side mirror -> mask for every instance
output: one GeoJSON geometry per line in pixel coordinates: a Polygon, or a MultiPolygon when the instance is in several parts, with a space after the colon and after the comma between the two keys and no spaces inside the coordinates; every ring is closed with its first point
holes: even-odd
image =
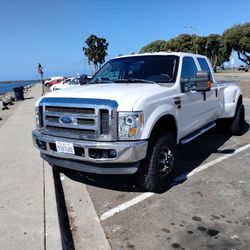
{"type": "Polygon", "coordinates": [[[196,78],[195,82],[196,82],[194,90],[198,92],[210,91],[211,87],[211,81],[210,72],[206,71],[199,71],[197,72],[196,73],[195,78],[196,78]]]}
{"type": "Polygon", "coordinates": [[[84,75],[81,75],[79,80],[80,84],[81,85],[85,85],[89,80],[90,82],[90,78],[88,78],[88,76],[86,74],[82,74],[84,75]]]}
{"type": "Polygon", "coordinates": [[[210,72],[206,71],[197,71],[194,78],[181,79],[182,86],[182,90],[185,92],[190,90],[200,92],[210,91],[211,87],[211,79],[210,72]]]}

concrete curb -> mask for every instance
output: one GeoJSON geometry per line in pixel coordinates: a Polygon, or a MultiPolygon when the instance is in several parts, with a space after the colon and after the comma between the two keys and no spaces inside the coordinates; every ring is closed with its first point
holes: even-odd
{"type": "Polygon", "coordinates": [[[46,249],[50,250],[62,249],[61,233],[60,232],[59,222],[57,210],[57,205],[55,191],[54,180],[51,166],[50,166],[45,162],[43,162],[44,173],[45,189],[45,233],[46,245],[46,249]]]}
{"type": "Polygon", "coordinates": [[[92,202],[85,185],[76,181],[74,181],[67,177],[63,174],[60,174],[66,202],[70,224],[71,229],[74,241],[75,249],[79,249],[92,250],[92,249],[99,250],[112,250],[106,237],[98,216],[96,212],[92,202]]]}

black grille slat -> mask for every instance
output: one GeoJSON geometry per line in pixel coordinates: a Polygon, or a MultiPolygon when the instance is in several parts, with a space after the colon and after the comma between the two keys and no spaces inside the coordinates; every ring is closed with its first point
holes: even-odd
{"type": "Polygon", "coordinates": [[[107,135],[109,132],[109,110],[103,109],[101,109],[100,112],[100,131],[101,135],[107,135]]]}
{"type": "Polygon", "coordinates": [[[59,117],[51,116],[46,116],[45,118],[46,122],[54,122],[59,123],[59,117]]]}
{"type": "Polygon", "coordinates": [[[56,146],[56,144],[54,143],[49,143],[50,149],[54,151],[57,151],[56,146]]]}
{"type": "Polygon", "coordinates": [[[39,122],[41,127],[45,126],[44,125],[43,118],[42,120],[43,114],[43,106],[39,106],[39,122]]]}
{"type": "Polygon", "coordinates": [[[82,125],[94,125],[95,124],[95,120],[93,119],[84,119],[78,118],[77,120],[77,124],[82,125]]]}
{"type": "Polygon", "coordinates": [[[46,109],[45,110],[49,112],[56,112],[63,113],[80,114],[93,114],[94,116],[95,112],[95,109],[93,108],[80,108],[64,107],[50,106],[46,106],[46,109]]]}
{"type": "Polygon", "coordinates": [[[95,136],[95,130],[89,130],[83,129],[71,128],[61,127],[51,126],[47,126],[47,130],[51,132],[69,133],[73,134],[84,135],[88,135],[95,136]]]}

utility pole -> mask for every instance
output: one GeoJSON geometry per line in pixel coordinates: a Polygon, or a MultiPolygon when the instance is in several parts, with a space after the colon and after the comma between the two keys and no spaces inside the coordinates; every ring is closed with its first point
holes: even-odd
{"type": "Polygon", "coordinates": [[[198,54],[197,37],[198,30],[191,25],[190,26],[186,26],[183,28],[192,29],[194,31],[195,39],[194,44],[195,42],[195,46],[196,54],[198,54]]]}

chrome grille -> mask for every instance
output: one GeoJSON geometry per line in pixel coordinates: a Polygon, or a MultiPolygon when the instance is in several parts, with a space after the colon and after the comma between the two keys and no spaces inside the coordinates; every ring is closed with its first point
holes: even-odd
{"type": "MultiPolygon", "coordinates": [[[[117,134],[116,125],[117,121],[116,116],[116,105],[112,105],[114,101],[106,100],[101,100],[101,105],[98,105],[98,100],[96,100],[96,103],[88,103],[88,101],[82,101],[85,99],[61,98],[44,98],[39,105],[43,110],[43,119],[44,123],[42,128],[46,134],[51,135],[68,138],[83,139],[88,140],[111,141],[117,139],[117,134]],[[107,103],[107,105],[103,105],[107,103]],[[77,99],[79,102],[78,104],[77,99]]],[[[90,100],[93,102],[93,99],[90,100]]]]}

